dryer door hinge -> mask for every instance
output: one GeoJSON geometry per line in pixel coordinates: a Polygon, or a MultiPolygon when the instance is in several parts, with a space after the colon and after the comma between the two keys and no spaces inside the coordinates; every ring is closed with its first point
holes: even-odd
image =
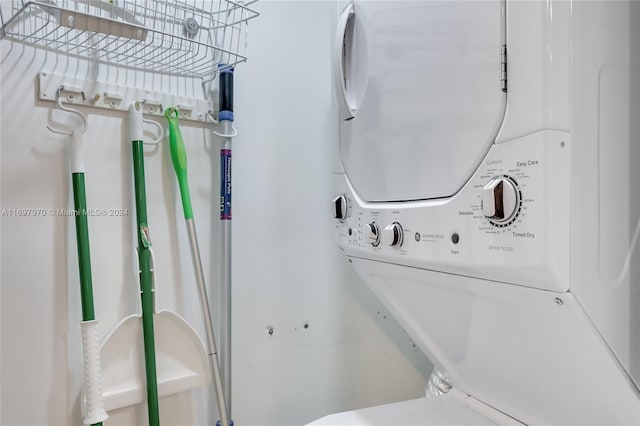
{"type": "Polygon", "coordinates": [[[501,60],[500,58],[501,66],[501,87],[502,91],[506,93],[507,91],[507,83],[508,79],[507,78],[507,46],[505,43],[501,48],[501,60]]]}

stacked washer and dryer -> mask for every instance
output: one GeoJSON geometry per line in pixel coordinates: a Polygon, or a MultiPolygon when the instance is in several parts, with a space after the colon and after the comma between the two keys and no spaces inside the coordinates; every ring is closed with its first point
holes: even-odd
{"type": "Polygon", "coordinates": [[[531,1],[355,1],[346,5],[339,18],[336,42],[335,75],[340,111],[339,160],[335,161],[333,210],[337,243],[349,262],[454,387],[444,395],[331,415],[312,423],[316,425],[424,425],[459,424],[640,425],[640,257],[638,249],[640,206],[640,2],[561,0],[531,1]]]}

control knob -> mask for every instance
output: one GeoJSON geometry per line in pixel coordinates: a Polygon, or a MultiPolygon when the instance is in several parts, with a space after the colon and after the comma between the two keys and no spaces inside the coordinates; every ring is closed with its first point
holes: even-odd
{"type": "Polygon", "coordinates": [[[372,246],[377,247],[380,243],[380,230],[378,225],[375,221],[373,222],[366,225],[366,226],[368,233],[368,240],[369,242],[372,246]]]}
{"type": "Polygon", "coordinates": [[[492,179],[486,184],[482,191],[482,209],[484,216],[488,218],[493,225],[500,226],[506,226],[513,222],[519,212],[521,200],[520,192],[514,180],[506,176],[500,176],[492,179]]]}
{"type": "Polygon", "coordinates": [[[385,245],[394,246],[401,246],[403,242],[403,230],[401,225],[397,222],[393,222],[393,223],[385,227],[382,232],[382,241],[385,245]]]}
{"type": "Polygon", "coordinates": [[[345,195],[341,194],[334,198],[332,202],[334,218],[343,221],[347,218],[347,199],[345,195]]]}

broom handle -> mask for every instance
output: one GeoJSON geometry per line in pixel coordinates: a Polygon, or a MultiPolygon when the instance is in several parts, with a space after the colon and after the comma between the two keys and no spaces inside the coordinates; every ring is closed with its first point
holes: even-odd
{"type": "Polygon", "coordinates": [[[108,417],[104,407],[102,391],[98,329],[97,331],[98,321],[95,317],[90,254],[90,246],[88,228],[86,194],[83,157],[83,144],[81,132],[73,131],[72,135],[71,156],[72,181],[74,202],[76,236],[78,259],[82,313],[82,319],[81,326],[84,378],[87,413],[83,420],[84,424],[101,425],[108,417]]]}
{"type": "Polygon", "coordinates": [[[155,310],[151,274],[151,259],[150,248],[151,244],[147,219],[145,178],[144,177],[144,153],[142,140],[133,140],[132,145],[134,171],[135,197],[137,224],[139,272],[144,346],[148,412],[149,426],[159,426],[159,412],[158,391],[153,314],[155,310]]]}

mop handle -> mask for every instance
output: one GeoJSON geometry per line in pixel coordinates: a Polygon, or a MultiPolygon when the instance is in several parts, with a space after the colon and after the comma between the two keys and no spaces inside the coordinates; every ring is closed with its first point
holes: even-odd
{"type": "Polygon", "coordinates": [[[194,268],[207,337],[210,364],[212,371],[218,409],[223,425],[231,425],[228,420],[216,345],[206,287],[193,215],[187,177],[187,162],[186,151],[179,127],[178,121],[179,113],[177,109],[172,107],[165,110],[165,116],[169,122],[169,130],[170,150],[173,164],[179,184],[185,218],[189,237],[194,268]]]}
{"type": "Polygon", "coordinates": [[[183,208],[184,215],[186,220],[193,219],[193,214],[187,176],[187,158],[184,144],[178,123],[179,113],[177,109],[172,107],[165,110],[165,116],[168,120],[169,124],[169,137],[171,157],[178,181],[183,208]]]}

